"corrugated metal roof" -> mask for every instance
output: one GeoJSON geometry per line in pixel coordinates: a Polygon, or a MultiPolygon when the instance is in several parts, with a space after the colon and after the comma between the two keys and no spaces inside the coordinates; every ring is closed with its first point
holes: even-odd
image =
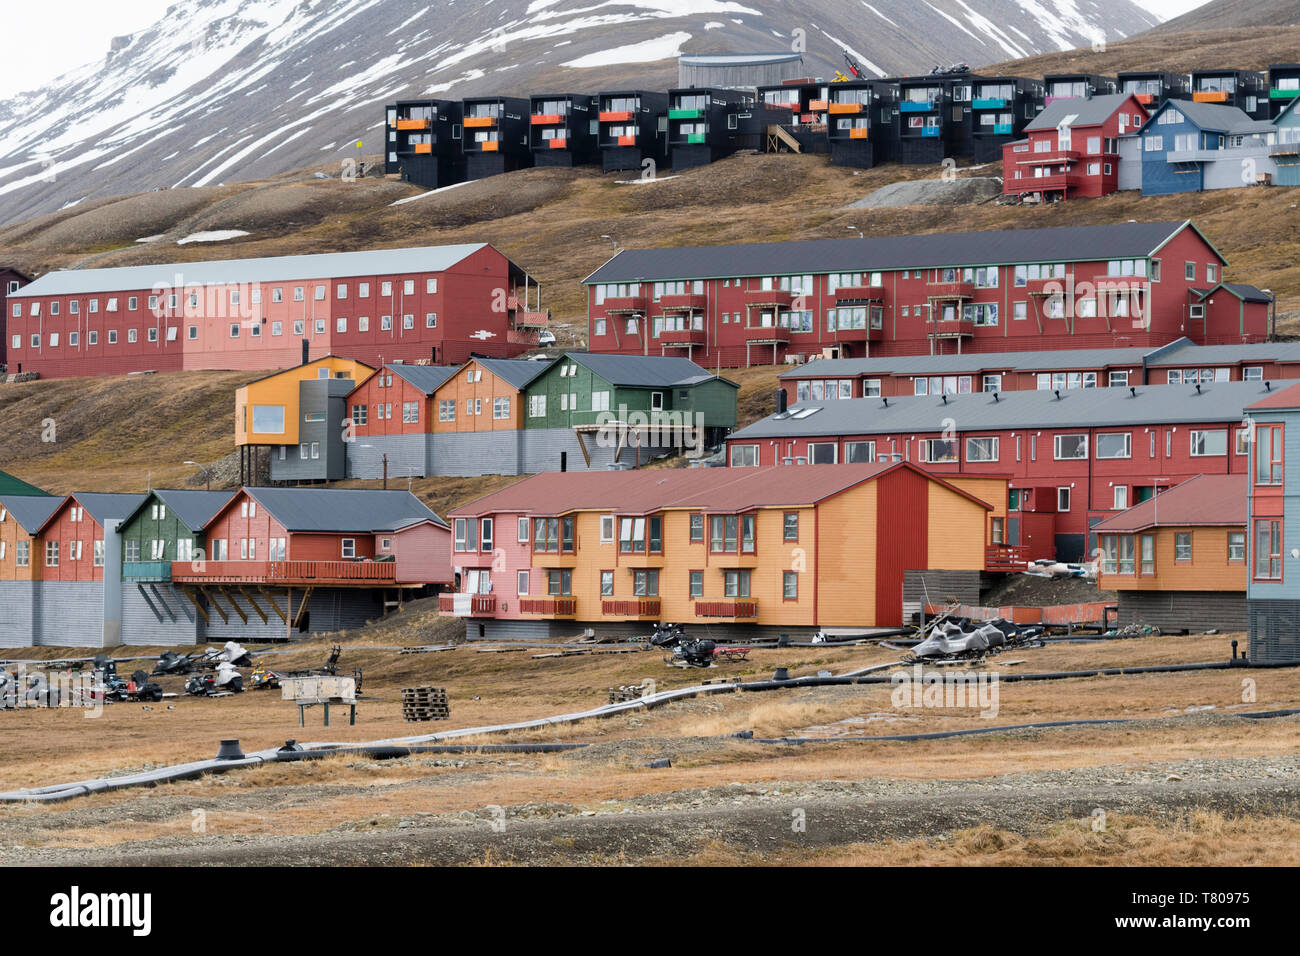
{"type": "MultiPolygon", "coordinates": [[[[222,507],[234,497],[235,492],[225,491],[156,489],[151,493],[158,497],[190,531],[196,532],[202,529],[216,514],[222,507]]],[[[145,496],[138,506],[123,518],[124,523],[134,518],[149,503],[149,496],[145,496]]]]}
{"type": "Polygon", "coordinates": [[[1226,382],[1197,388],[1184,385],[1135,386],[1136,396],[1126,387],[1061,390],[1059,400],[1051,389],[949,395],[946,402],[933,396],[901,396],[884,401],[877,398],[795,403],[786,415],[802,409],[817,409],[805,418],[770,416],[733,433],[728,440],[773,439],[813,436],[928,433],[943,429],[949,420],[957,432],[1039,428],[1052,429],[1194,423],[1240,422],[1244,408],[1267,392],[1261,382],[1226,382]]]}
{"type": "Polygon", "coordinates": [[[1240,108],[1224,104],[1198,102],[1190,100],[1168,100],[1161,107],[1152,112],[1147,122],[1139,131],[1143,131],[1154,122],[1157,115],[1167,109],[1178,109],[1193,125],[1202,130],[1211,130],[1224,133],[1251,132],[1261,129],[1273,129],[1272,123],[1267,121],[1256,121],[1240,108]]]}
{"type": "Polygon", "coordinates": [[[2,495],[0,499],[0,503],[29,534],[33,534],[41,528],[57,508],[66,500],[62,497],[43,495],[39,496],[25,495],[2,495]]]}
{"type": "Polygon", "coordinates": [[[1087,98],[1076,98],[1056,99],[1048,105],[1025,127],[1026,131],[1055,129],[1068,120],[1069,127],[1097,125],[1104,122],[1131,98],[1131,94],[1103,94],[1087,98]]]}
{"type": "Polygon", "coordinates": [[[1187,222],[1162,222],[876,237],[623,250],[585,279],[586,284],[601,283],[765,276],[1049,262],[1097,261],[1148,257],[1185,226],[1187,222]]]}
{"type": "Polygon", "coordinates": [[[791,379],[880,375],[916,376],[1019,370],[1103,369],[1108,367],[1141,365],[1145,356],[1149,367],[1183,366],[1196,367],[1257,361],[1300,362],[1300,342],[1280,342],[1239,345],[1202,346],[1184,338],[1159,348],[1134,347],[1099,349],[1068,349],[848,359],[817,359],[781,372],[778,378],[791,379]]]}
{"type": "Polygon", "coordinates": [[[1136,532],[1155,527],[1204,526],[1245,526],[1247,521],[1248,476],[1244,474],[1227,475],[1197,475],[1121,513],[1100,522],[1090,530],[1094,532],[1136,532]]]}
{"type": "Polygon", "coordinates": [[[102,527],[106,521],[123,519],[135,511],[138,506],[146,499],[148,495],[138,494],[106,493],[74,493],[72,496],[102,527]]]}
{"type": "Polygon", "coordinates": [[[320,280],[446,270],[484,247],[485,243],[464,244],[289,256],[221,260],[59,271],[47,273],[9,296],[24,297],[81,294],[198,285],[221,285],[239,283],[270,283],[295,280],[320,280]]]}
{"type": "Polygon", "coordinates": [[[397,530],[426,520],[445,526],[445,522],[410,492],[401,490],[286,488],[252,487],[244,489],[254,498],[289,532],[366,533],[397,530]]]}
{"type": "Polygon", "coordinates": [[[512,359],[480,358],[475,360],[487,371],[516,388],[521,389],[553,364],[552,362],[512,359]]]}
{"type": "Polygon", "coordinates": [[[810,505],[897,467],[913,467],[880,462],[867,464],[842,464],[799,469],[783,467],[650,470],[538,474],[451,511],[451,516],[472,516],[498,512],[555,515],[581,510],[607,510],[625,514],[641,514],[669,508],[685,508],[730,513],[765,507],[810,505]]]}
{"type": "Polygon", "coordinates": [[[612,385],[628,387],[669,387],[694,385],[715,378],[713,374],[689,359],[677,357],[660,357],[601,353],[567,352],[565,357],[583,366],[612,385]]]}
{"type": "Polygon", "coordinates": [[[400,364],[391,364],[384,367],[427,395],[431,395],[456,372],[459,366],[423,366],[400,364]]]}

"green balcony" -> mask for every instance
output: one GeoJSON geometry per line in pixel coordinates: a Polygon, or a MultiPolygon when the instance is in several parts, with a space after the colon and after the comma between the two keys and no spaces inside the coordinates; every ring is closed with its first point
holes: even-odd
{"type": "Polygon", "coordinates": [[[698,119],[703,117],[703,109],[669,109],[669,119],[698,119]]]}
{"type": "Polygon", "coordinates": [[[706,134],[702,133],[693,133],[686,136],[686,142],[689,144],[704,144],[706,141],[706,134]]]}
{"type": "Polygon", "coordinates": [[[1300,96],[1300,90],[1272,88],[1269,93],[1270,100],[1289,100],[1300,96]]]}
{"type": "Polygon", "coordinates": [[[171,578],[171,561],[147,561],[145,562],[126,562],[123,566],[123,580],[129,582],[169,582],[171,578]]]}

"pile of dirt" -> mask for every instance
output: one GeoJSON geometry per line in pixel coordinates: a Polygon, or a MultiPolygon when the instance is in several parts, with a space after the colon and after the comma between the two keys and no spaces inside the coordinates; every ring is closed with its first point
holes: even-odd
{"type": "Polygon", "coordinates": [[[1014,574],[1009,576],[981,597],[982,604],[986,606],[1007,606],[1038,607],[1056,605],[1103,602],[1112,603],[1118,598],[1115,592],[1099,590],[1095,582],[1090,582],[1081,578],[1045,578],[1030,574],[1014,574]]]}

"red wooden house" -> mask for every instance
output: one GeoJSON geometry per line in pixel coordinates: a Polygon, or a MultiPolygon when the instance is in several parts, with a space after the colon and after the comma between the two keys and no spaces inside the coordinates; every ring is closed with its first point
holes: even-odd
{"type": "Polygon", "coordinates": [[[1003,146],[1003,173],[1004,195],[1036,196],[1040,200],[1102,196],[1118,190],[1119,162],[1119,137],[1135,132],[1148,118],[1147,110],[1133,94],[1110,94],[1083,98],[1051,99],[1048,106],[1025,127],[1026,139],[1003,146]]]}

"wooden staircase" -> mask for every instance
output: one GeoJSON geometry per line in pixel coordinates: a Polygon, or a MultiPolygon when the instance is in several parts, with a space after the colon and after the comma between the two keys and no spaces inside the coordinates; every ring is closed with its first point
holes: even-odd
{"type": "Polygon", "coordinates": [[[780,151],[782,144],[794,153],[802,153],[802,146],[789,130],[782,126],[776,125],[769,125],[766,130],[766,152],[775,153],[780,151]]]}

